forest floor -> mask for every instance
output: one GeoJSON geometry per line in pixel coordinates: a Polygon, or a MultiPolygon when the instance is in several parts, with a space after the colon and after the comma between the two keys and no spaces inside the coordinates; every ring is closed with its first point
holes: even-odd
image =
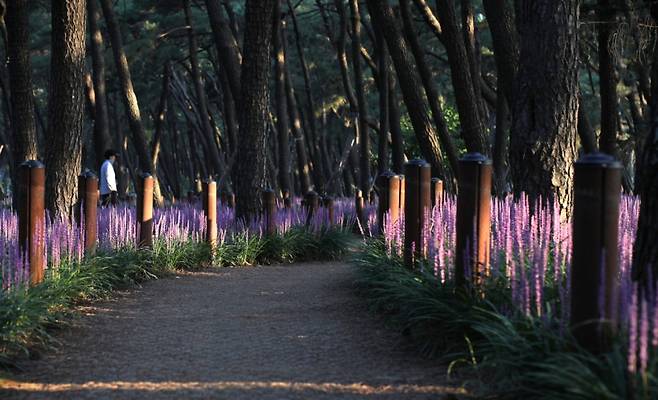
{"type": "Polygon", "coordinates": [[[184,274],[148,283],[139,289],[118,294],[113,300],[81,308],[82,314],[71,328],[58,333],[59,349],[45,352],[41,359],[25,361],[20,365],[22,371],[0,382],[0,399],[63,399],[98,398],[137,399],[151,398],[180,399],[332,399],[336,398],[427,399],[450,399],[468,397],[460,382],[446,378],[446,366],[438,362],[423,359],[405,344],[404,337],[385,326],[382,320],[367,309],[364,299],[358,297],[353,286],[354,267],[341,263],[308,263],[287,266],[223,269],[184,274]]]}

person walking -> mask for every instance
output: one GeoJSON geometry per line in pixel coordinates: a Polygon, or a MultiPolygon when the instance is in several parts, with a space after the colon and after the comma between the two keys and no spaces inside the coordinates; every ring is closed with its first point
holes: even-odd
{"type": "Polygon", "coordinates": [[[105,159],[101,167],[100,174],[100,188],[101,202],[102,206],[115,205],[118,203],[118,196],[116,176],[113,165],[119,154],[113,150],[107,150],[104,155],[105,159]]]}

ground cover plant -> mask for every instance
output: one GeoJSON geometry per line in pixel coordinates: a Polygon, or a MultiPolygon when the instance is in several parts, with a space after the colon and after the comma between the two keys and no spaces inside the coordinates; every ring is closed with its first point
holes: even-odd
{"type": "MultiPolygon", "coordinates": [[[[46,276],[42,284],[29,287],[29,266],[22,255],[17,238],[17,219],[15,214],[6,209],[0,210],[0,265],[2,269],[2,290],[0,294],[0,365],[10,366],[17,357],[53,344],[52,328],[66,324],[76,305],[108,297],[113,290],[129,288],[148,280],[166,276],[178,270],[192,270],[214,266],[224,267],[295,262],[305,260],[327,260],[341,257],[352,244],[353,209],[350,202],[338,201],[335,208],[334,224],[328,224],[326,210],[317,213],[307,225],[305,210],[297,202],[293,208],[277,210],[277,235],[264,235],[263,220],[255,219],[248,223],[236,222],[231,208],[218,206],[219,239],[214,248],[203,240],[205,233],[205,218],[199,204],[186,204],[156,209],[154,216],[154,246],[148,249],[136,249],[136,229],[134,208],[127,206],[100,209],[98,220],[98,250],[92,255],[85,255],[82,241],[83,229],[64,220],[47,218],[45,238],[47,263],[46,276]]],[[[369,221],[373,221],[371,209],[369,221]]]]}
{"type": "Polygon", "coordinates": [[[658,325],[655,302],[639,295],[630,275],[631,254],[637,221],[638,201],[631,197],[623,197],[619,225],[619,253],[620,271],[616,281],[621,290],[618,306],[621,328],[609,352],[596,356],[579,346],[569,330],[571,243],[570,222],[560,220],[558,208],[542,207],[532,217],[527,199],[516,202],[511,199],[495,200],[492,206],[491,272],[474,292],[459,291],[454,284],[455,204],[452,198],[433,210],[430,225],[424,234],[428,238],[427,259],[417,260],[415,269],[411,270],[404,265],[401,245],[404,234],[399,224],[387,224],[383,238],[366,240],[363,247],[355,256],[355,262],[360,268],[360,286],[375,309],[383,313],[394,325],[407,334],[428,354],[441,357],[449,362],[450,369],[469,365],[497,398],[582,399],[648,399],[658,397],[656,353],[658,342],[658,325]]]}

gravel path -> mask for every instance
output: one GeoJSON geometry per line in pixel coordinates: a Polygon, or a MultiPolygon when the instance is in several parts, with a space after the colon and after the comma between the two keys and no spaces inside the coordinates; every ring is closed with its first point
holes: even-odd
{"type": "Polygon", "coordinates": [[[0,398],[69,399],[92,398],[115,399],[310,399],[355,399],[359,398],[404,399],[453,399],[465,393],[455,382],[446,382],[446,366],[420,359],[414,352],[404,348],[399,334],[388,329],[365,306],[363,300],[354,295],[352,266],[339,263],[311,263],[286,266],[228,269],[182,275],[149,283],[141,289],[120,295],[117,299],[90,307],[74,328],[64,331],[60,337],[64,344],[59,351],[46,353],[41,360],[27,361],[21,366],[26,371],[0,383],[0,398]]]}

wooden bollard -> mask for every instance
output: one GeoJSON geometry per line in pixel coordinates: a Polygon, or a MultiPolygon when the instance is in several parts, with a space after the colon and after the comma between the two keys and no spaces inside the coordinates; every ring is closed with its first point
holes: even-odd
{"type": "Polygon", "coordinates": [[[332,226],[334,223],[334,199],[329,196],[323,196],[322,201],[324,209],[325,207],[327,218],[327,222],[328,226],[332,226]]]}
{"type": "Polygon", "coordinates": [[[22,163],[18,170],[18,220],[19,244],[21,251],[25,256],[30,269],[30,284],[35,285],[43,281],[46,260],[45,255],[45,165],[33,159],[22,163]]]}
{"type": "Polygon", "coordinates": [[[202,187],[202,200],[204,213],[206,221],[206,231],[205,240],[212,248],[216,247],[218,234],[217,217],[217,183],[213,180],[208,180],[203,182],[202,187]]]}
{"type": "Polygon", "coordinates": [[[434,207],[438,204],[439,206],[442,202],[443,196],[443,181],[438,178],[432,178],[431,183],[431,191],[432,207],[434,207]]]}
{"type": "Polygon", "coordinates": [[[387,219],[390,222],[392,226],[397,222],[399,215],[400,178],[389,170],[380,175],[376,181],[379,192],[378,215],[378,222],[380,234],[384,232],[387,219]]]}
{"type": "Polygon", "coordinates": [[[619,209],[621,194],[621,164],[612,157],[601,153],[591,153],[583,156],[575,163],[574,180],[574,194],[571,279],[571,327],[575,337],[585,347],[595,352],[607,351],[618,328],[617,308],[619,297],[618,270],[618,231],[619,209]]]}
{"type": "Polygon", "coordinates": [[[96,247],[97,231],[98,222],[97,221],[97,210],[99,194],[99,182],[97,176],[92,172],[88,170],[78,177],[78,207],[76,211],[76,217],[81,224],[84,231],[84,248],[87,253],[93,253],[96,247]],[[84,221],[81,220],[84,215],[84,221]]]}
{"type": "Polygon", "coordinates": [[[458,286],[465,286],[466,282],[475,278],[474,283],[480,282],[481,278],[489,273],[489,254],[491,215],[491,200],[492,164],[488,158],[479,153],[469,153],[459,160],[457,209],[456,224],[456,244],[455,281],[458,286]]]}
{"type": "Polygon", "coordinates": [[[276,198],[274,190],[270,189],[265,189],[262,193],[263,211],[263,215],[265,224],[266,234],[268,235],[272,235],[276,234],[276,198]]]}
{"type": "Polygon", "coordinates": [[[141,173],[137,181],[137,202],[136,206],[137,226],[137,238],[138,248],[150,248],[153,244],[153,236],[152,232],[153,228],[153,198],[154,180],[150,173],[141,173]]]}
{"type": "Polygon", "coordinates": [[[283,204],[284,207],[288,209],[292,207],[292,200],[289,191],[286,190],[282,192],[283,204]]]}
{"type": "Polygon", "coordinates": [[[312,221],[313,217],[317,211],[319,206],[319,195],[315,191],[311,190],[305,194],[305,206],[307,213],[306,225],[310,225],[311,221],[312,221]]]}
{"type": "Polygon", "coordinates": [[[402,213],[405,209],[406,193],[406,180],[404,175],[399,175],[400,182],[399,199],[399,207],[402,213]]]}
{"type": "Polygon", "coordinates": [[[431,183],[431,168],[430,164],[423,160],[417,159],[406,163],[404,167],[406,181],[405,196],[405,224],[404,257],[405,265],[409,268],[413,268],[414,260],[421,258],[426,256],[426,244],[423,239],[423,231],[429,222],[428,219],[430,215],[431,203],[430,189],[431,183]]]}

